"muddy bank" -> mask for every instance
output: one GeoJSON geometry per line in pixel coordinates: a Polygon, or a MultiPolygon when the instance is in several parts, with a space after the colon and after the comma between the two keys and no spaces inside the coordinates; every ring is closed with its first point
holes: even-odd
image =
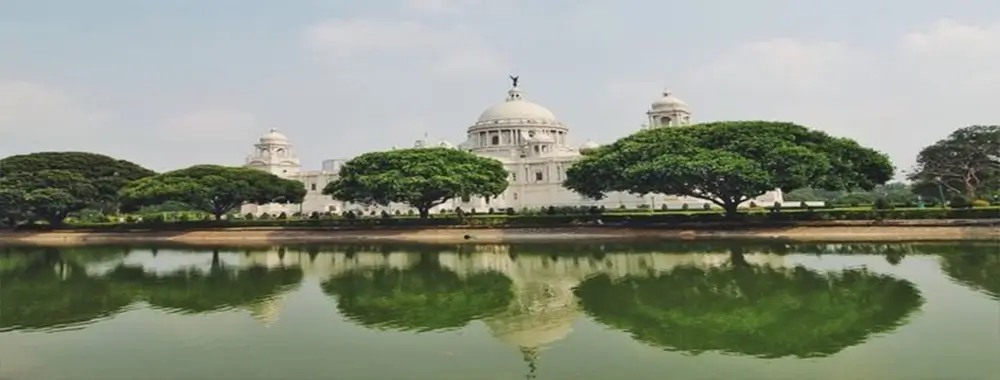
{"type": "Polygon", "coordinates": [[[31,232],[0,232],[0,244],[61,245],[100,244],[176,243],[195,245],[242,245],[324,243],[433,243],[444,244],[477,243],[491,244],[553,241],[608,240],[727,239],[739,240],[760,239],[775,239],[805,241],[933,241],[960,240],[1000,240],[1000,226],[991,225],[921,226],[910,224],[906,225],[874,226],[804,226],[734,230],[591,227],[578,227],[531,229],[474,229],[452,228],[395,230],[333,230],[270,228],[220,229],[196,231],[77,232],[73,231],[31,232]]]}

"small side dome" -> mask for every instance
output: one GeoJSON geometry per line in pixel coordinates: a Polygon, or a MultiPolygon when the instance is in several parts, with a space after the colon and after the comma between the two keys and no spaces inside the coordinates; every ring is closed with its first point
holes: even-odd
{"type": "Polygon", "coordinates": [[[450,148],[448,149],[454,148],[454,145],[447,141],[443,140],[438,143],[438,147],[445,148],[450,148]]]}
{"type": "Polygon", "coordinates": [[[269,132],[263,135],[260,139],[260,143],[265,144],[286,144],[290,141],[285,135],[279,132],[275,128],[271,128],[269,132]]]}
{"type": "Polygon", "coordinates": [[[651,110],[688,110],[688,105],[682,100],[673,95],[670,91],[664,91],[659,99],[655,100],[651,105],[651,110]]]}
{"type": "Polygon", "coordinates": [[[579,148],[580,151],[586,151],[596,149],[600,147],[600,144],[597,143],[590,140],[588,140],[588,141],[582,144],[579,148]]]}

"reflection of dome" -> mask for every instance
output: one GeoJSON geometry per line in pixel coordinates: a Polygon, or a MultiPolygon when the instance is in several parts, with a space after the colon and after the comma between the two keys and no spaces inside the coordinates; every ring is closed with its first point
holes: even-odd
{"type": "Polygon", "coordinates": [[[505,312],[485,321],[490,333],[499,340],[509,345],[521,348],[539,348],[564,338],[571,332],[573,323],[580,314],[576,298],[571,289],[578,283],[574,280],[564,281],[551,279],[517,281],[515,292],[515,299],[505,312]]]}
{"type": "Polygon", "coordinates": [[[688,106],[685,102],[671,94],[671,91],[665,91],[662,93],[662,97],[654,101],[651,105],[651,110],[687,110],[688,106]]]}
{"type": "Polygon", "coordinates": [[[507,120],[528,120],[541,121],[553,123],[557,120],[554,114],[546,108],[532,102],[524,100],[522,92],[518,88],[514,88],[509,91],[506,101],[490,108],[483,112],[479,118],[479,123],[507,120]]]}
{"type": "Polygon", "coordinates": [[[260,144],[281,144],[288,143],[288,138],[283,134],[279,132],[273,127],[269,132],[263,135],[260,139],[260,144]]]}
{"type": "Polygon", "coordinates": [[[276,322],[280,318],[281,310],[283,303],[283,298],[278,297],[270,299],[254,304],[249,307],[251,315],[254,319],[261,323],[266,327],[276,322]]]}

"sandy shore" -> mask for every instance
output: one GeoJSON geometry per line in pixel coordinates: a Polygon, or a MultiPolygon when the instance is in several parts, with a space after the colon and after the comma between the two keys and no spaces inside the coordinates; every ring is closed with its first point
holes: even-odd
{"type": "Polygon", "coordinates": [[[992,225],[923,226],[909,225],[851,226],[806,226],[733,230],[710,230],[595,227],[577,227],[534,229],[462,229],[458,228],[383,230],[331,230],[264,228],[222,229],[195,231],[78,232],[68,231],[38,232],[0,232],[0,244],[61,245],[100,244],[175,243],[197,245],[248,245],[294,243],[436,243],[440,244],[479,243],[489,244],[552,241],[683,239],[776,239],[806,241],[934,241],[957,240],[997,240],[1000,244],[1000,226],[992,225]]]}

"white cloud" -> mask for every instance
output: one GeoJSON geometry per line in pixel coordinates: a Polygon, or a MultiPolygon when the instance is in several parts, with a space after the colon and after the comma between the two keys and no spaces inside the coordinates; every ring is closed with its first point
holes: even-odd
{"type": "Polygon", "coordinates": [[[158,129],[160,137],[173,141],[196,143],[240,142],[245,143],[248,136],[254,136],[266,132],[253,114],[241,111],[231,110],[201,110],[180,115],[167,120],[160,125],[158,129]]]}
{"type": "Polygon", "coordinates": [[[414,21],[400,21],[377,19],[359,19],[330,19],[306,28],[302,36],[304,44],[313,51],[329,58],[331,62],[344,59],[358,59],[368,57],[388,57],[411,58],[416,57],[431,60],[429,70],[441,73],[457,74],[472,73],[493,73],[503,71],[504,63],[473,31],[461,26],[445,27],[437,27],[414,21]]]}
{"type": "Polygon", "coordinates": [[[7,137],[27,136],[32,137],[63,138],[84,135],[105,126],[118,117],[114,113],[95,109],[83,104],[68,93],[57,88],[30,82],[12,80],[8,81],[0,80],[0,132],[7,137]]]}

